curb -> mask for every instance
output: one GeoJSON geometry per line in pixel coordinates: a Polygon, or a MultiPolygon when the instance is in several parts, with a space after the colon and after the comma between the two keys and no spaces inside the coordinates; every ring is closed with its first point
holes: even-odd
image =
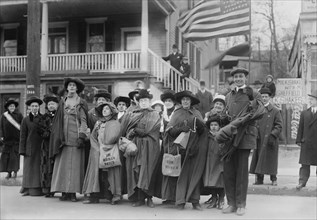
{"type": "Polygon", "coordinates": [[[270,185],[255,186],[253,185],[248,187],[248,194],[254,194],[271,195],[288,196],[292,196],[311,197],[316,197],[317,195],[317,189],[312,187],[305,187],[300,190],[298,190],[296,189],[296,185],[292,186],[279,186],[281,187],[275,186],[268,186],[270,185]]]}

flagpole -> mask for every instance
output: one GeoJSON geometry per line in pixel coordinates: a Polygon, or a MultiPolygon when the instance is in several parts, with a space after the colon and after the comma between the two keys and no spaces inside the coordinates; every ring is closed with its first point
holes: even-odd
{"type": "MultiPolygon", "coordinates": [[[[251,56],[252,52],[251,43],[251,1],[253,0],[249,0],[250,5],[249,10],[250,22],[250,26],[249,31],[250,29],[249,38],[249,46],[251,51],[249,55],[249,68],[248,68],[250,72],[251,70],[251,56]]],[[[250,79],[250,74],[249,77],[250,79]]]]}

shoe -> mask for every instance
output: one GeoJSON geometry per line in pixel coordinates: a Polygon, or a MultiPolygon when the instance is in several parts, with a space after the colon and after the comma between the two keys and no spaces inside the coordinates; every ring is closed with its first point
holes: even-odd
{"type": "Polygon", "coordinates": [[[16,178],[17,176],[17,172],[13,172],[12,177],[12,178],[16,178]]]}
{"type": "Polygon", "coordinates": [[[277,186],[277,181],[272,181],[272,186],[277,186]]]}
{"type": "Polygon", "coordinates": [[[29,196],[30,195],[29,192],[25,192],[21,195],[24,196],[29,196]]]}
{"type": "Polygon", "coordinates": [[[184,202],[183,204],[181,204],[177,205],[177,209],[180,210],[184,210],[185,206],[184,202]]]}
{"type": "Polygon", "coordinates": [[[222,210],[222,213],[227,214],[231,213],[236,212],[237,208],[232,206],[228,206],[228,207],[222,210]]]}
{"type": "Polygon", "coordinates": [[[263,181],[257,181],[252,185],[263,185],[263,181]]]}
{"type": "Polygon", "coordinates": [[[5,178],[6,179],[12,178],[11,177],[11,173],[8,173],[5,178]]]}
{"type": "Polygon", "coordinates": [[[241,216],[245,214],[245,208],[238,208],[236,212],[237,215],[241,216]]]}
{"type": "MultiPolygon", "coordinates": [[[[111,205],[117,205],[118,203],[118,201],[111,201],[111,205]]],[[[99,201],[98,202],[99,204],[99,201]]]]}
{"type": "Polygon", "coordinates": [[[143,199],[142,201],[138,201],[132,204],[132,207],[137,207],[141,206],[145,204],[145,202],[143,199]]]}
{"type": "Polygon", "coordinates": [[[167,205],[175,205],[175,201],[170,200],[166,200],[162,202],[162,204],[167,205]]]}
{"type": "Polygon", "coordinates": [[[224,205],[224,198],[218,198],[217,206],[217,210],[218,209],[222,210],[224,205]]]}
{"type": "Polygon", "coordinates": [[[193,209],[201,211],[203,210],[200,204],[198,203],[192,203],[193,209]]]}
{"type": "Polygon", "coordinates": [[[76,198],[76,194],[74,193],[70,193],[70,199],[72,202],[76,202],[79,200],[76,198]]]}
{"type": "Polygon", "coordinates": [[[216,208],[217,206],[218,198],[216,197],[212,197],[212,199],[208,206],[207,205],[207,209],[216,208]]]}
{"type": "Polygon", "coordinates": [[[210,204],[213,198],[212,196],[203,204],[210,204]]]}
{"type": "Polygon", "coordinates": [[[69,196],[67,193],[62,193],[62,195],[59,199],[60,201],[64,201],[69,200],[70,197],[69,196]]]}
{"type": "Polygon", "coordinates": [[[84,199],[83,204],[95,204],[99,203],[99,199],[97,198],[89,198],[85,200],[84,199]]]}
{"type": "Polygon", "coordinates": [[[147,206],[151,208],[154,208],[154,204],[152,200],[152,198],[148,198],[147,201],[147,206]]]}
{"type": "Polygon", "coordinates": [[[298,184],[296,187],[297,190],[300,190],[304,187],[306,186],[303,184],[298,184]]]}

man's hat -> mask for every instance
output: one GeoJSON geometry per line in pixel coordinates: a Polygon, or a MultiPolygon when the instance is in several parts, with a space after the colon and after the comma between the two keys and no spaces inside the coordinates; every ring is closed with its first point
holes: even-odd
{"type": "Polygon", "coordinates": [[[140,89],[136,89],[132,91],[128,94],[128,95],[131,100],[133,100],[134,96],[139,93],[140,89]]]}
{"type": "Polygon", "coordinates": [[[270,97],[272,94],[272,93],[270,89],[266,87],[264,87],[259,90],[260,94],[268,94],[270,97]]]}
{"type": "Polygon", "coordinates": [[[46,105],[51,101],[56,102],[54,103],[58,103],[59,102],[58,98],[54,95],[46,94],[48,95],[44,95],[44,99],[43,100],[46,105]]]}
{"type": "Polygon", "coordinates": [[[178,49],[177,45],[175,44],[173,44],[172,48],[174,49],[178,49]]]}
{"type": "Polygon", "coordinates": [[[17,106],[18,108],[19,103],[13,99],[9,99],[9,101],[8,99],[4,106],[5,109],[7,109],[9,105],[14,104],[16,108],[17,106]]]}
{"type": "Polygon", "coordinates": [[[218,94],[214,97],[213,102],[213,103],[220,102],[222,102],[225,106],[225,96],[220,94],[218,94]]]}
{"type": "Polygon", "coordinates": [[[175,103],[175,92],[172,90],[168,90],[164,91],[161,95],[160,98],[162,102],[165,102],[166,99],[170,99],[174,101],[175,103]]]}
{"type": "Polygon", "coordinates": [[[32,104],[32,103],[36,102],[40,105],[44,102],[39,98],[37,96],[33,96],[31,97],[24,103],[28,106],[32,104]]]}
{"type": "Polygon", "coordinates": [[[317,99],[317,90],[315,90],[312,94],[308,94],[308,96],[312,97],[317,99]]]}
{"type": "Polygon", "coordinates": [[[64,89],[67,90],[67,87],[70,82],[74,82],[76,84],[77,88],[77,92],[78,94],[82,92],[84,90],[85,86],[84,82],[81,80],[77,78],[65,78],[64,81],[64,89]]]}
{"type": "Polygon", "coordinates": [[[232,71],[230,73],[231,77],[232,76],[237,73],[244,73],[246,77],[249,73],[250,72],[246,69],[242,67],[234,67],[232,71]]]}
{"type": "Polygon", "coordinates": [[[123,96],[119,96],[115,98],[114,101],[115,106],[117,106],[119,102],[125,102],[127,107],[129,107],[131,103],[131,99],[128,97],[123,96]]]}
{"type": "Polygon", "coordinates": [[[205,86],[205,81],[200,81],[200,85],[205,86]]]}
{"type": "Polygon", "coordinates": [[[109,99],[111,102],[111,94],[106,90],[102,89],[98,89],[97,93],[93,96],[98,99],[100,97],[104,97],[105,99],[109,99]]]}
{"type": "Polygon", "coordinates": [[[148,92],[149,91],[145,89],[141,89],[139,92],[139,94],[136,99],[139,100],[145,98],[152,99],[153,97],[153,95],[148,92]]]}
{"type": "Polygon", "coordinates": [[[191,91],[185,90],[186,91],[182,91],[175,94],[175,98],[177,102],[181,103],[182,98],[185,97],[189,97],[191,100],[191,105],[195,105],[200,103],[199,99],[195,97],[191,91]]]}
{"type": "Polygon", "coordinates": [[[264,84],[259,80],[255,80],[253,84],[254,85],[259,85],[264,84]]]}

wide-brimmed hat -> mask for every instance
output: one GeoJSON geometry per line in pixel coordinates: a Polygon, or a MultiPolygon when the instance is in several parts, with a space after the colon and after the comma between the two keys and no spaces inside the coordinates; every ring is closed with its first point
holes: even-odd
{"type": "Polygon", "coordinates": [[[272,93],[270,89],[266,87],[264,87],[260,89],[259,92],[261,94],[268,94],[270,97],[272,94],[272,93]]]}
{"type": "Polygon", "coordinates": [[[145,98],[152,99],[153,97],[153,95],[149,93],[149,91],[145,89],[141,89],[139,92],[139,94],[136,99],[139,100],[145,98]]]}
{"type": "Polygon", "coordinates": [[[140,90],[141,89],[136,89],[132,91],[131,91],[128,95],[131,100],[133,100],[134,95],[138,94],[140,90]]]}
{"type": "Polygon", "coordinates": [[[18,108],[19,103],[13,99],[9,99],[9,101],[8,99],[4,106],[5,109],[7,109],[9,105],[14,104],[16,108],[17,106],[18,108]]]}
{"type": "Polygon", "coordinates": [[[175,94],[175,98],[177,102],[181,103],[181,99],[184,97],[189,97],[191,100],[191,105],[195,105],[200,103],[199,99],[195,97],[193,93],[191,91],[185,90],[186,91],[182,91],[175,94]]]}
{"type": "Polygon", "coordinates": [[[24,103],[28,106],[32,104],[30,103],[37,102],[40,106],[43,102],[40,98],[36,96],[33,96],[29,98],[29,99],[24,103]]]}
{"type": "Polygon", "coordinates": [[[225,96],[220,94],[219,94],[215,95],[215,96],[213,100],[213,103],[220,102],[222,102],[225,106],[225,96]]]}
{"type": "Polygon", "coordinates": [[[74,82],[76,84],[77,88],[77,92],[78,94],[82,92],[83,91],[85,87],[85,83],[81,80],[77,78],[73,78],[69,77],[70,78],[65,78],[64,81],[64,88],[67,92],[67,87],[70,82],[74,82]]]}
{"type": "Polygon", "coordinates": [[[51,101],[58,103],[59,101],[57,96],[49,94],[46,95],[45,94],[43,100],[46,105],[51,101]]]}
{"type": "Polygon", "coordinates": [[[131,99],[128,97],[123,96],[119,96],[115,98],[114,102],[115,106],[117,106],[119,102],[125,102],[127,107],[129,107],[131,103],[131,99]]]}
{"type": "Polygon", "coordinates": [[[231,77],[232,76],[237,73],[244,73],[246,77],[249,73],[250,72],[246,69],[242,67],[234,67],[232,71],[230,73],[231,77]]]}
{"type": "Polygon", "coordinates": [[[317,99],[317,90],[315,90],[312,94],[308,94],[308,96],[312,97],[317,99]]]}
{"type": "Polygon", "coordinates": [[[104,107],[105,106],[107,105],[111,109],[112,115],[113,116],[119,113],[118,112],[118,111],[115,105],[111,102],[106,102],[102,104],[96,108],[96,109],[101,116],[102,116],[102,111],[104,107]]]}
{"type": "Polygon", "coordinates": [[[105,99],[109,99],[111,102],[111,95],[108,91],[103,89],[99,89],[95,95],[93,96],[98,99],[100,97],[104,97],[105,99]]]}
{"type": "Polygon", "coordinates": [[[221,123],[221,119],[219,115],[215,115],[210,117],[209,117],[206,123],[207,128],[209,129],[210,127],[211,122],[217,122],[219,125],[220,127],[221,123]]]}
{"type": "Polygon", "coordinates": [[[170,99],[174,101],[175,103],[175,92],[172,90],[167,90],[163,92],[160,97],[161,101],[165,102],[166,99],[170,99]]]}

